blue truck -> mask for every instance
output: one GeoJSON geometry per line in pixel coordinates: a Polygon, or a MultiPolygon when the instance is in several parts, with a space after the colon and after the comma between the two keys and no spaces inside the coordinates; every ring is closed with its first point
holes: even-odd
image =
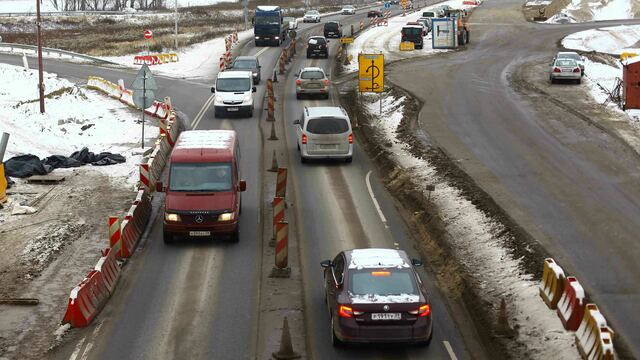
{"type": "Polygon", "coordinates": [[[288,22],[284,22],[283,17],[283,10],[278,6],[256,6],[255,15],[253,19],[255,46],[264,46],[269,45],[280,46],[284,41],[286,37],[289,25],[288,22]]]}

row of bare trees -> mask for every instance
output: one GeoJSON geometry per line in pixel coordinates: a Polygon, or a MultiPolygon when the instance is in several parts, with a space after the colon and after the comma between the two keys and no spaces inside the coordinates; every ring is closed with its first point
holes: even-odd
{"type": "Polygon", "coordinates": [[[119,11],[125,8],[148,9],[157,9],[165,7],[166,0],[49,0],[58,11],[119,11]]]}

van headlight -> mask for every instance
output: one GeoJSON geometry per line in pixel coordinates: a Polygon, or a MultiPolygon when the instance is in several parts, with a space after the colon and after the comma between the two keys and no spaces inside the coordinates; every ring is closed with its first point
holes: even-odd
{"type": "Polygon", "coordinates": [[[279,36],[275,36],[274,38],[275,40],[279,40],[279,36]]]}
{"type": "Polygon", "coordinates": [[[230,221],[234,220],[235,216],[236,215],[232,212],[228,213],[223,213],[219,215],[218,220],[219,221],[230,221]]]}
{"type": "Polygon", "coordinates": [[[252,100],[252,95],[250,94],[244,97],[246,98],[243,99],[243,103],[250,103],[252,100]]]}
{"type": "Polygon", "coordinates": [[[221,97],[216,96],[214,99],[214,105],[224,105],[224,103],[221,97]]]}
{"type": "Polygon", "coordinates": [[[170,213],[165,212],[165,221],[170,222],[180,222],[181,220],[180,216],[178,214],[170,213]]]}

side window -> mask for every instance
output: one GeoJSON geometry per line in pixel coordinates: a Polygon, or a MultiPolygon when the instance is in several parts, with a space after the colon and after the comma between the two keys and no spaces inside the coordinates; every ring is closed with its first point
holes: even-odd
{"type": "Polygon", "coordinates": [[[334,272],[336,280],[338,284],[342,284],[343,282],[344,268],[344,259],[342,255],[340,254],[335,258],[333,263],[334,265],[334,272]]]}

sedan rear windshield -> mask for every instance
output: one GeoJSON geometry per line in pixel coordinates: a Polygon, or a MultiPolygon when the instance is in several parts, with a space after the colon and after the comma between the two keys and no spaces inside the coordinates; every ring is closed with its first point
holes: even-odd
{"type": "Polygon", "coordinates": [[[364,270],[356,270],[349,272],[349,292],[354,295],[390,295],[413,294],[417,296],[418,292],[414,276],[410,271],[397,269],[389,270],[366,269],[364,270]]]}
{"type": "Polygon", "coordinates": [[[311,45],[322,45],[326,44],[326,40],[323,38],[310,38],[308,42],[311,45]]]}
{"type": "Polygon", "coordinates": [[[233,65],[233,68],[240,69],[254,69],[257,67],[256,62],[256,60],[246,59],[248,60],[236,60],[233,65]]]}
{"type": "Polygon", "coordinates": [[[315,15],[319,15],[319,12],[317,11],[309,11],[304,15],[310,15],[314,16],[315,15]]]}
{"type": "Polygon", "coordinates": [[[217,80],[216,85],[216,90],[223,92],[245,92],[251,90],[251,79],[247,78],[222,78],[217,80]]]}
{"type": "Polygon", "coordinates": [[[577,66],[577,64],[575,60],[569,59],[559,59],[555,61],[555,66],[566,67],[573,67],[577,66]]]}
{"type": "Polygon", "coordinates": [[[557,56],[559,57],[557,58],[566,59],[581,60],[581,57],[577,54],[561,54],[557,56]]]}
{"type": "Polygon", "coordinates": [[[306,131],[312,134],[341,134],[346,132],[350,129],[347,120],[340,118],[316,118],[308,121],[306,128],[306,131]]]}
{"type": "Polygon", "coordinates": [[[321,71],[305,71],[301,73],[300,78],[303,79],[313,80],[324,79],[324,73],[321,71]]]}
{"type": "Polygon", "coordinates": [[[170,190],[175,191],[230,191],[232,188],[232,175],[230,163],[172,163],[170,173],[170,190]]]}

